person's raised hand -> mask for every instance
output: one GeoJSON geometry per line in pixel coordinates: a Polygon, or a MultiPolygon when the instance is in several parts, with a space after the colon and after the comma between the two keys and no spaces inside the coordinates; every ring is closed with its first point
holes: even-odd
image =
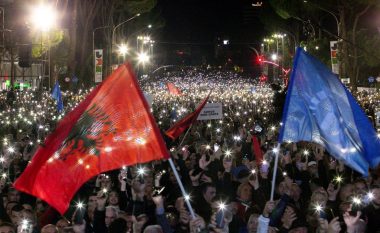
{"type": "Polygon", "coordinates": [[[330,233],[339,233],[341,229],[340,223],[339,221],[339,217],[335,217],[328,225],[328,229],[327,232],[330,233]]]}
{"type": "Polygon", "coordinates": [[[361,212],[362,211],[358,211],[356,214],[356,216],[351,216],[348,211],[343,214],[344,221],[347,227],[347,233],[352,233],[356,232],[357,226],[360,220],[361,212]]]}
{"type": "Polygon", "coordinates": [[[290,229],[293,223],[297,218],[295,211],[291,207],[287,206],[289,207],[286,207],[285,211],[281,219],[282,225],[284,228],[289,229],[290,229]]]}

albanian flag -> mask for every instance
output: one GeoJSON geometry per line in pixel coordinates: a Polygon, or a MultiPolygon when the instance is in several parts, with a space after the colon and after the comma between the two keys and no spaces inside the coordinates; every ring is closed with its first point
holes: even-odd
{"type": "Polygon", "coordinates": [[[174,85],[174,84],[170,82],[166,84],[168,89],[169,93],[173,95],[181,95],[182,93],[179,89],[179,88],[174,85]]]}
{"type": "Polygon", "coordinates": [[[135,77],[129,65],[122,65],[101,84],[94,89],[78,106],[61,120],[54,131],[46,139],[44,145],[40,146],[28,167],[16,181],[14,185],[16,189],[33,195],[47,202],[62,214],[66,211],[73,196],[82,185],[92,177],[107,171],[134,164],[169,158],[166,147],[135,77]]]}
{"type": "Polygon", "coordinates": [[[189,114],[185,117],[183,118],[174,125],[169,129],[165,132],[166,135],[174,140],[180,136],[191,124],[197,120],[198,116],[203,108],[207,103],[208,100],[211,93],[211,91],[208,95],[197,108],[195,111],[189,114]]]}
{"type": "Polygon", "coordinates": [[[263,155],[260,145],[258,138],[255,136],[253,136],[252,139],[252,146],[256,162],[257,162],[261,163],[263,160],[263,155]]]}

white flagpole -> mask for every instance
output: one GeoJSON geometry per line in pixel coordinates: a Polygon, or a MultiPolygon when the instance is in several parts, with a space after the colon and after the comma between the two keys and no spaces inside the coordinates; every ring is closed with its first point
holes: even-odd
{"type": "Polygon", "coordinates": [[[186,204],[190,212],[192,219],[195,219],[195,214],[192,207],[190,202],[189,200],[189,196],[186,192],[184,188],[178,173],[174,164],[174,163],[170,157],[168,160],[171,167],[176,178],[178,184],[180,188],[186,204]]]}
{"type": "Polygon", "coordinates": [[[277,147],[273,149],[273,151],[275,154],[275,162],[273,170],[272,185],[271,190],[270,199],[272,202],[274,197],[275,185],[277,172],[278,164],[278,160],[280,149],[281,144],[279,142],[277,146],[277,147]]]}

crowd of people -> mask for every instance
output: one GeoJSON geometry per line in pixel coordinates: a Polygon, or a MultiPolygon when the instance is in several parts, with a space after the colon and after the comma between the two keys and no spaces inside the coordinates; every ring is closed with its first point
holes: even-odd
{"type": "MultiPolygon", "coordinates": [[[[153,98],[151,110],[164,138],[187,194],[183,195],[174,174],[167,161],[155,161],[130,167],[125,167],[98,175],[84,184],[73,199],[69,209],[63,216],[43,201],[14,189],[12,185],[31,160],[37,147],[65,114],[57,113],[55,103],[48,92],[42,93],[30,91],[0,93],[0,136],[2,141],[0,163],[0,191],[2,195],[0,202],[0,233],[27,232],[103,233],[130,232],[137,233],[210,232],[220,233],[309,232],[333,233],[344,232],[380,232],[380,170],[370,170],[370,177],[363,177],[329,155],[323,147],[309,142],[287,143],[281,145],[273,199],[271,200],[272,179],[278,132],[281,126],[281,101],[285,97],[283,86],[262,83],[234,72],[218,69],[206,69],[197,67],[164,71],[141,81],[141,89],[153,98]],[[212,91],[208,102],[223,103],[223,118],[219,119],[198,121],[178,139],[173,141],[165,136],[164,131],[191,111],[212,91]],[[178,95],[171,94],[166,87],[168,83],[174,84],[182,93],[178,95]],[[260,154],[253,146],[256,139],[259,143],[260,154]],[[187,205],[187,201],[191,202],[191,208],[187,205]]],[[[89,93],[81,90],[77,93],[63,92],[66,113],[89,93]]],[[[376,108],[380,100],[380,94],[369,96],[359,94],[358,99],[364,108],[376,108]]]]}

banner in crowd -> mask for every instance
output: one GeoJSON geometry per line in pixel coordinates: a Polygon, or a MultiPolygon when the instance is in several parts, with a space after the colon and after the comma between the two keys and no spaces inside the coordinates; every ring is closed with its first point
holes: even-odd
{"type": "Polygon", "coordinates": [[[99,83],[102,82],[103,68],[103,50],[101,49],[95,49],[94,51],[95,57],[94,55],[95,71],[95,83],[99,83]]]}
{"type": "Polygon", "coordinates": [[[209,120],[222,119],[223,117],[222,107],[222,103],[207,103],[201,111],[197,119],[198,120],[209,120]]]}
{"type": "Polygon", "coordinates": [[[283,125],[280,131],[279,142],[291,142],[308,141],[317,143],[325,147],[328,152],[337,159],[344,162],[348,166],[364,175],[368,175],[368,167],[375,168],[380,162],[380,141],[372,124],[351,94],[334,74],[323,64],[315,58],[307,53],[302,49],[298,48],[293,67],[293,70],[289,85],[284,108],[282,121],[283,125]]]}

